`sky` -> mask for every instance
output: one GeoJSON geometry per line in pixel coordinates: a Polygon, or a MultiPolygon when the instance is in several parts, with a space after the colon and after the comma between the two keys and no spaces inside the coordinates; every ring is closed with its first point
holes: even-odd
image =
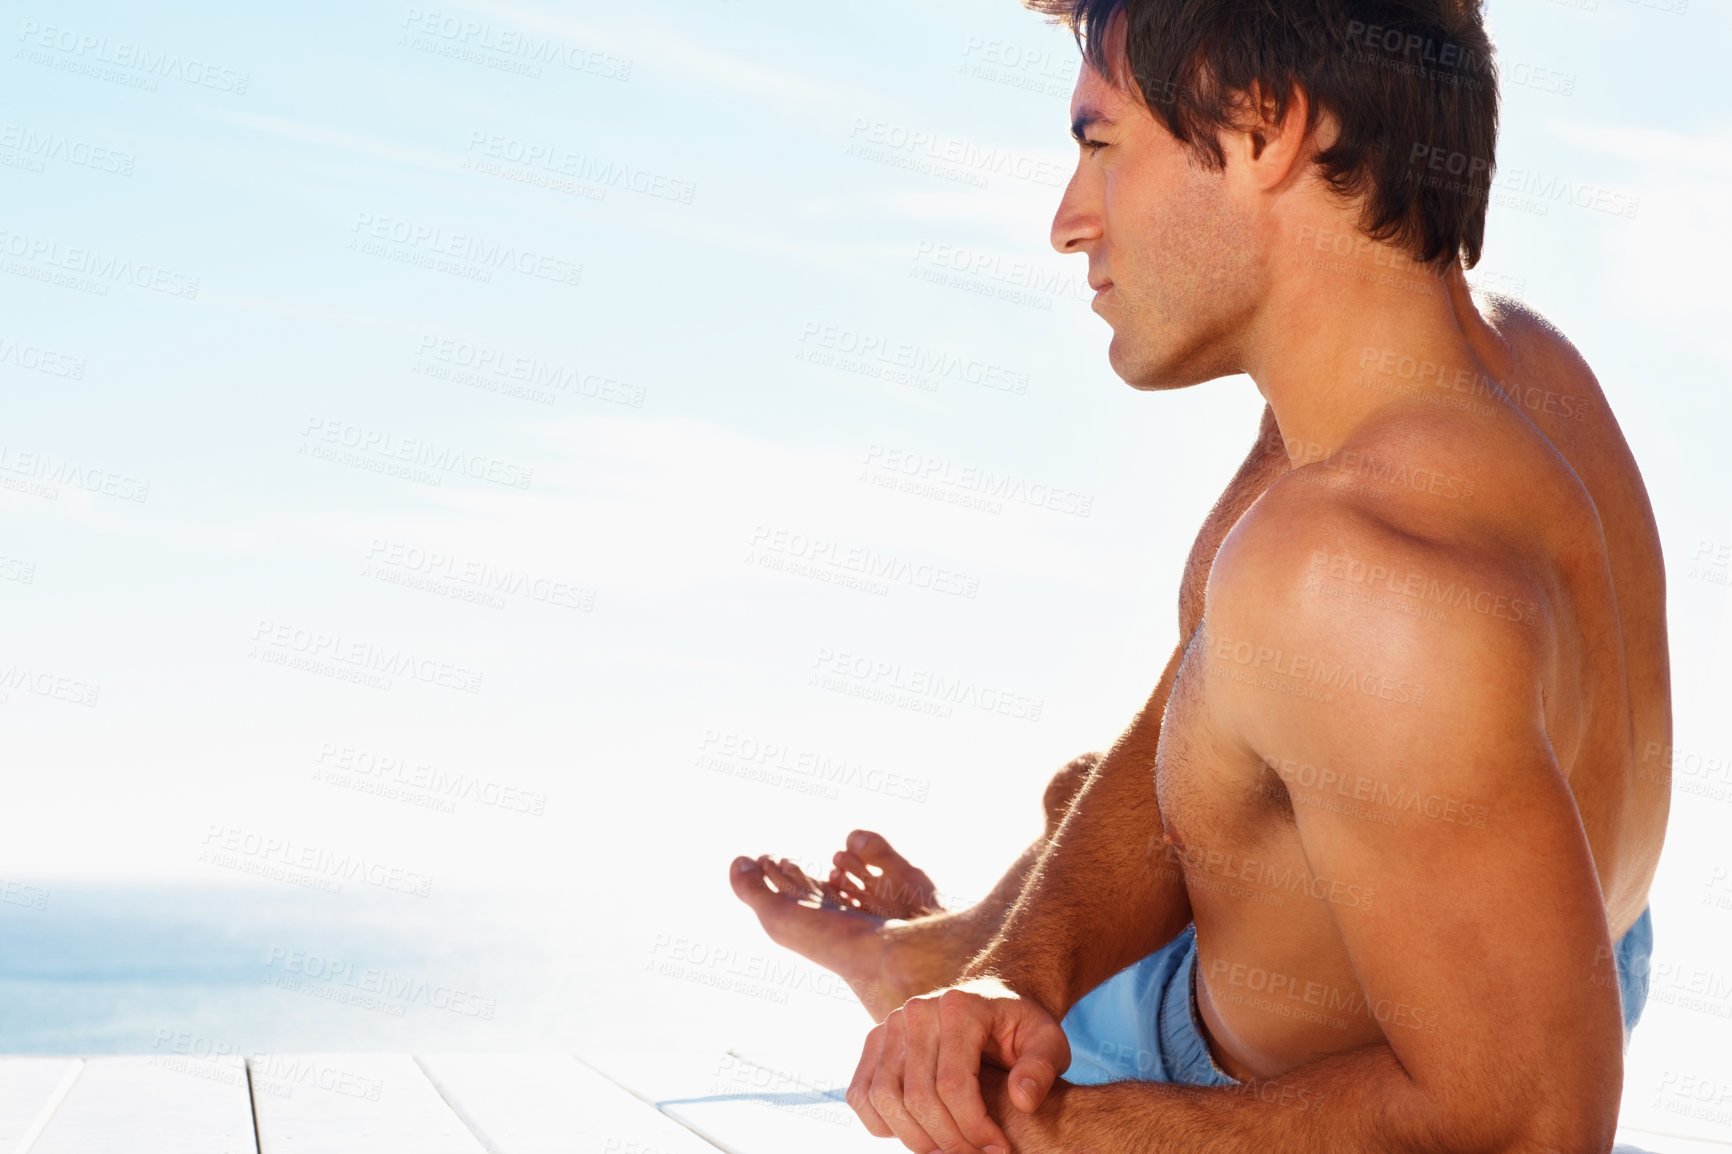
{"type": "MultiPolygon", "coordinates": [[[[0,709],[9,804],[0,808],[0,878],[18,895],[114,879],[205,886],[281,883],[304,862],[355,861],[353,889],[416,900],[418,890],[589,894],[597,950],[676,929],[747,941],[755,931],[721,886],[732,853],[770,851],[818,863],[857,825],[884,829],[959,899],[982,892],[1037,828],[1040,786],[1072,754],[1107,746],[1146,696],[1174,643],[1177,576],[1193,530],[1251,441],[1262,402],[1243,377],[1160,397],[1135,393],[1111,374],[1080,264],[1047,246],[1051,215],[1075,157],[1065,114],[1078,60],[1070,38],[1007,1],[793,4],[748,0],[610,4],[18,5],[0,75],[0,709]],[[937,678],[973,687],[960,705],[909,689],[937,678]]],[[[1559,325],[1595,368],[1635,453],[1657,512],[1669,574],[1679,800],[1654,906],[1665,958],[1718,993],[1709,1014],[1668,1006],[1670,1038],[1729,1031],[1732,891],[1722,830],[1732,815],[1729,412],[1732,129],[1716,88],[1732,14],[1705,0],[1492,0],[1487,13],[1505,76],[1499,181],[1478,282],[1520,298],[1559,325]],[[1587,206],[1534,194],[1567,182],[1587,206]]]]}

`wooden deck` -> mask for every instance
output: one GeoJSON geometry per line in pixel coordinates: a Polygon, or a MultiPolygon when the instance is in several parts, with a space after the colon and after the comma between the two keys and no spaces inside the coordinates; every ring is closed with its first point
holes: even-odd
{"type": "MultiPolygon", "coordinates": [[[[775,1067],[732,1052],[707,1058],[624,1060],[607,1073],[574,1056],[554,1054],[309,1054],[206,1057],[164,1054],[78,1058],[0,1056],[0,1154],[711,1154],[718,1149],[737,1154],[893,1154],[901,1145],[871,1138],[855,1121],[834,1085],[811,1085],[775,1067]]],[[[1618,1151],[1660,1154],[1725,1154],[1732,1146],[1621,1130],[1618,1151]]]]}

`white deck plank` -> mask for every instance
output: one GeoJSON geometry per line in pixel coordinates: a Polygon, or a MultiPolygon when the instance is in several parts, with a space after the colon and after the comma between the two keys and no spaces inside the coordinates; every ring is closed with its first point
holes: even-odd
{"type": "Polygon", "coordinates": [[[417,1059],[440,1092],[492,1154],[619,1154],[626,1151],[653,1151],[659,1154],[716,1154],[716,1148],[569,1055],[442,1054],[421,1056],[417,1059]]]}
{"type": "Polygon", "coordinates": [[[484,1149],[408,1054],[335,1054],[260,1055],[247,1060],[253,1076],[260,1154],[484,1154],[484,1149]]]}
{"type": "Polygon", "coordinates": [[[45,1126],[77,1077],[81,1067],[81,1059],[50,1057],[0,1057],[0,1154],[24,1154],[45,1126]]]}
{"type": "Polygon", "coordinates": [[[28,1154],[252,1154],[256,1152],[245,1068],[239,1057],[89,1057],[28,1154]]]}
{"type": "Polygon", "coordinates": [[[611,1056],[595,1061],[598,1068],[723,1149],[740,1154],[885,1154],[895,1143],[872,1137],[842,1098],[851,1069],[843,1070],[834,1060],[784,1059],[723,1052],[707,1056],[685,1055],[659,1060],[640,1054],[611,1056]]]}
{"type": "Polygon", "coordinates": [[[1621,1126],[1617,1132],[1613,1154],[1732,1154],[1732,1142],[1687,1137],[1621,1126]]]}

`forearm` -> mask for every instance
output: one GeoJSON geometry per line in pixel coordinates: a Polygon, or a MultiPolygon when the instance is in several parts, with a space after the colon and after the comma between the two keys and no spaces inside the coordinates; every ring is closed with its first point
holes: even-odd
{"type": "Polygon", "coordinates": [[[997,935],[1044,847],[1044,839],[1027,848],[987,896],[966,909],[929,915],[905,922],[886,925],[883,932],[887,950],[894,959],[893,968],[902,979],[896,1002],[953,985],[963,979],[964,972],[997,935]]]}
{"type": "Polygon", "coordinates": [[[1154,765],[1161,717],[1179,657],[1176,652],[1148,705],[1101,761],[1034,867],[998,933],[963,976],[993,976],[1060,1017],[1086,993],[1114,973],[1171,940],[1191,919],[1181,872],[1168,864],[1162,849],[1162,824],[1154,786],[1154,765]]]}
{"type": "Polygon", "coordinates": [[[1387,1045],[1378,1044],[1328,1057],[1275,1079],[1226,1087],[1196,1087],[1132,1081],[1078,1087],[1060,1081],[1035,1115],[1025,1114],[1010,1104],[1002,1075],[995,1074],[987,1104],[1019,1154],[1238,1154],[1382,1154],[1408,1150],[1450,1154],[1486,1151],[1541,1152],[1600,1150],[1592,1120],[1578,1125],[1569,1114],[1593,1115],[1592,1105],[1542,1118],[1515,1105],[1543,1093],[1544,1087],[1506,1085],[1450,1102],[1426,1094],[1414,1083],[1387,1045]]]}

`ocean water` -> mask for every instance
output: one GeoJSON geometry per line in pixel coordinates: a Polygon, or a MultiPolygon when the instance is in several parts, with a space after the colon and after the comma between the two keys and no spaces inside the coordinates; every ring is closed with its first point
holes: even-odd
{"type": "Polygon", "coordinates": [[[871,1023],[841,981],[764,940],[751,916],[726,893],[720,861],[708,881],[673,899],[648,900],[635,888],[527,892],[510,888],[434,894],[326,893],[277,884],[246,886],[75,884],[33,886],[0,905],[0,1054],[248,1054],[326,1051],[560,1051],[604,1059],[609,1055],[683,1056],[719,1053],[742,1041],[817,1042],[846,1055],[871,1023]]]}
{"type": "Polygon", "coordinates": [[[0,1051],[15,1053],[242,1053],[307,1049],[534,1049],[583,1032],[582,951],[561,951],[561,973],[548,962],[559,912],[545,901],[508,901],[500,895],[334,895],[282,886],[254,887],[83,885],[33,887],[28,903],[0,903],[0,1051]]]}

